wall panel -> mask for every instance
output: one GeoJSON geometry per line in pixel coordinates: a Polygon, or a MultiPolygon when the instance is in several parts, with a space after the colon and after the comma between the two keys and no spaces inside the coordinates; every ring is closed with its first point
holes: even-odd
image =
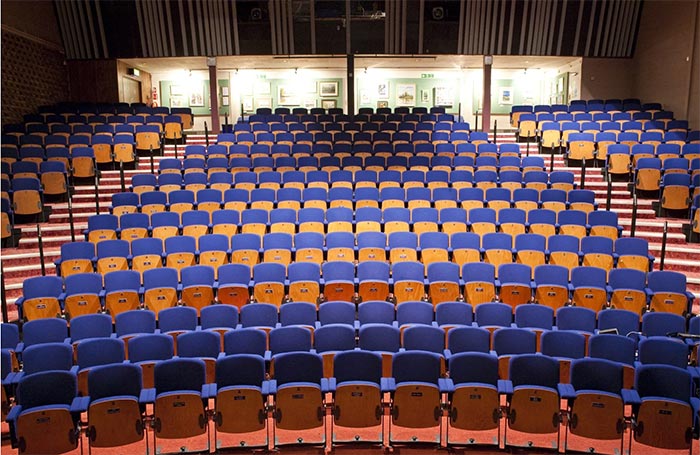
{"type": "Polygon", "coordinates": [[[305,53],[346,54],[349,35],[352,53],[433,54],[567,55],[594,57],[632,57],[642,2],[638,0],[426,0],[384,0],[370,3],[372,10],[364,9],[368,2],[324,0],[237,0],[97,0],[89,2],[68,2],[55,0],[62,35],[69,59],[187,56],[247,54],[252,55],[305,53]],[[309,27],[296,24],[313,24],[316,28],[316,44],[308,46],[309,27]],[[422,42],[418,42],[420,29],[424,31],[422,42]],[[296,42],[305,43],[295,50],[296,42]]]}

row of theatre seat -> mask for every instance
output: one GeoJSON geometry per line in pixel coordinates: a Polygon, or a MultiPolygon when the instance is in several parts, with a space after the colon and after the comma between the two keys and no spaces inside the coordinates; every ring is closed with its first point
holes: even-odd
{"type": "Polygon", "coordinates": [[[569,104],[535,105],[514,105],[510,112],[525,112],[529,113],[548,112],[567,112],[570,110],[573,112],[586,112],[590,109],[598,110],[606,112],[611,112],[622,111],[626,112],[647,111],[653,112],[662,110],[662,104],[657,102],[652,102],[642,103],[640,99],[636,98],[611,98],[609,99],[571,100],[569,104]],[[602,110],[598,106],[603,106],[602,110]],[[608,104],[608,108],[604,107],[608,104]]]}
{"type": "Polygon", "coordinates": [[[117,135],[113,138],[106,135],[95,136],[92,140],[92,144],[88,138],[83,137],[79,139],[64,140],[60,139],[48,144],[44,146],[36,144],[22,145],[18,150],[15,146],[3,144],[2,152],[3,156],[3,163],[12,164],[19,161],[27,161],[39,163],[45,161],[63,161],[68,167],[77,150],[91,150],[97,163],[119,162],[130,163],[136,159],[135,152],[136,143],[132,133],[117,135]]]}
{"type": "Polygon", "coordinates": [[[3,136],[2,145],[3,154],[7,154],[9,159],[15,160],[20,159],[20,152],[36,154],[43,150],[47,158],[50,151],[55,153],[55,149],[66,150],[71,153],[77,148],[90,148],[99,153],[106,153],[106,151],[119,152],[124,155],[125,161],[134,148],[141,150],[160,150],[162,139],[171,140],[182,140],[181,123],[168,123],[174,127],[164,129],[157,125],[128,126],[113,134],[109,131],[100,134],[84,133],[75,133],[68,135],[55,134],[43,135],[38,134],[24,135],[14,138],[10,136],[3,136]]]}
{"type": "MultiPolygon", "coordinates": [[[[182,440],[208,451],[210,424],[219,448],[229,445],[262,446],[292,443],[326,444],[326,425],[331,426],[332,443],[369,442],[395,444],[438,441],[443,445],[495,444],[558,447],[560,433],[565,431],[567,451],[617,441],[622,451],[627,426],[638,447],[689,449],[698,430],[697,367],[687,359],[697,347],[676,339],[651,335],[663,326],[673,327],[660,312],[646,315],[641,327],[650,329],[637,343],[633,338],[611,334],[582,333],[578,327],[567,327],[567,321],[577,321],[581,308],[567,307],[557,311],[557,328],[540,305],[522,305],[513,323],[509,307],[505,326],[487,324],[487,310],[500,308],[500,303],[477,306],[477,324],[466,322],[472,315],[469,305],[453,301],[450,305],[461,322],[441,327],[409,316],[406,325],[397,322],[350,325],[344,323],[279,325],[275,307],[273,325],[253,326],[261,321],[246,314],[268,305],[248,305],[241,310],[241,328],[235,308],[218,304],[202,314],[201,329],[192,309],[181,307],[164,310],[156,328],[155,314],[145,310],[119,314],[114,333],[109,315],[86,315],[72,320],[70,339],[63,319],[27,322],[24,345],[4,348],[12,329],[3,325],[3,384],[15,401],[8,415],[13,447],[22,442],[40,452],[58,452],[76,448],[81,435],[76,423],[87,409],[87,443],[97,448],[144,444],[145,419],[161,422],[149,429],[157,451],[182,440]],[[35,430],[37,412],[52,412],[54,419],[35,430]],[[13,371],[13,356],[23,358],[23,371],[13,371]],[[156,403],[151,416],[138,405],[156,403]],[[532,326],[531,322],[548,319],[550,327],[532,326]],[[89,326],[89,338],[80,339],[78,333],[89,326]],[[53,399],[40,392],[51,389],[53,399]],[[212,424],[205,417],[212,410],[212,424]],[[110,412],[117,404],[122,412],[110,412]],[[528,414],[526,422],[516,417],[528,414]]],[[[604,310],[597,315],[599,322],[625,319],[623,310],[604,310]]],[[[398,308],[421,308],[422,302],[408,302],[398,308]]],[[[690,331],[698,331],[698,318],[692,319],[690,331]]]]}
{"type": "MultiPolygon", "coordinates": [[[[149,214],[167,210],[180,213],[198,208],[209,212],[222,208],[237,210],[258,210],[314,208],[324,211],[334,209],[374,209],[364,211],[366,215],[377,221],[383,218],[375,214],[380,207],[384,210],[395,208],[423,209],[422,214],[438,220],[437,211],[448,208],[460,208],[464,210],[487,207],[499,210],[513,207],[528,211],[540,208],[560,212],[568,209],[581,210],[587,213],[598,209],[594,192],[590,190],[578,190],[544,189],[539,192],[534,188],[519,188],[512,190],[507,187],[496,188],[466,187],[458,188],[440,187],[436,188],[416,187],[405,189],[397,187],[382,188],[362,187],[354,191],[346,187],[335,187],[328,190],[322,187],[299,188],[293,187],[284,187],[276,190],[271,188],[254,188],[249,190],[241,185],[221,191],[218,187],[206,189],[206,175],[192,173],[192,178],[201,175],[201,179],[185,179],[187,189],[179,189],[182,181],[178,175],[175,181],[164,179],[159,191],[145,191],[141,193],[114,193],[112,208],[116,214],[141,212],[149,214]]],[[[336,210],[337,215],[352,222],[353,216],[336,210]]],[[[220,182],[213,185],[231,185],[220,182]]]]}
{"type": "Polygon", "coordinates": [[[169,115],[164,117],[156,116],[131,116],[125,117],[115,116],[90,118],[88,123],[83,123],[79,117],[74,122],[67,123],[30,123],[25,126],[17,124],[6,125],[3,129],[3,143],[22,145],[30,143],[44,143],[45,139],[51,137],[62,137],[67,139],[72,136],[90,137],[104,135],[134,134],[145,126],[153,126],[170,136],[177,132],[181,133],[183,128],[181,116],[169,115]]]}
{"type": "Polygon", "coordinates": [[[608,132],[618,135],[625,133],[634,134],[639,139],[643,133],[651,137],[656,134],[661,134],[665,137],[680,139],[686,136],[697,137],[698,130],[690,130],[688,120],[673,120],[670,111],[668,116],[662,116],[660,112],[653,120],[650,114],[635,114],[631,116],[627,114],[615,114],[611,116],[607,114],[559,114],[555,115],[549,114],[541,114],[536,116],[529,114],[520,116],[518,126],[521,132],[531,134],[534,126],[536,135],[541,138],[557,139],[556,131],[560,132],[565,140],[567,135],[580,132],[595,134],[602,132],[608,132]],[[672,133],[680,133],[674,137],[672,133]]]}
{"type": "Polygon", "coordinates": [[[426,249],[421,256],[424,262],[418,262],[415,250],[400,248],[390,250],[390,254],[399,258],[390,263],[377,257],[355,263],[351,248],[349,255],[336,249],[338,257],[321,263],[306,260],[305,255],[324,257],[322,250],[296,250],[296,261],[292,261],[292,250],[272,248],[261,253],[266,260],[259,262],[259,249],[233,250],[230,263],[226,251],[170,250],[183,245],[194,249],[194,239],[182,236],[178,242],[167,240],[164,253],[158,239],[135,240],[133,244],[134,255],[125,257],[121,251],[114,251],[114,256],[65,258],[57,265],[69,272],[62,277],[44,276],[27,279],[23,284],[23,295],[17,301],[21,318],[32,320],[66,314],[74,316],[107,310],[113,315],[142,306],[157,311],[182,303],[200,309],[218,301],[241,307],[253,301],[280,305],[287,301],[309,301],[340,300],[345,301],[388,300],[400,302],[424,299],[436,304],[461,298],[474,305],[499,300],[514,307],[534,301],[556,309],[571,303],[596,310],[610,306],[631,310],[640,315],[649,310],[689,316],[694,297],[686,288],[686,276],[676,271],[648,271],[648,258],[635,251],[617,257],[618,267],[602,268],[586,264],[599,262],[614,262],[615,257],[593,251],[582,254],[584,266],[579,266],[579,251],[565,252],[575,258],[571,268],[546,261],[546,252],[527,245],[517,251],[499,245],[483,251],[483,262],[479,250],[452,251],[456,260],[458,251],[467,257],[463,263],[448,262],[448,249],[426,249]],[[92,273],[94,260],[99,273],[92,273]]]}
{"type": "Polygon", "coordinates": [[[59,115],[65,118],[71,115],[80,115],[86,118],[93,115],[128,114],[153,115],[184,114],[192,114],[191,107],[154,107],[148,106],[144,103],[137,102],[129,104],[124,102],[112,103],[74,103],[62,102],[51,105],[43,105],[38,107],[35,113],[24,115],[25,122],[29,121],[36,122],[51,115],[59,115]]]}
{"type": "MultiPolygon", "coordinates": [[[[697,147],[700,142],[700,138],[686,142],[686,137],[667,137],[672,133],[668,133],[664,143],[654,138],[639,138],[634,135],[629,136],[623,132],[616,137],[611,133],[605,132],[596,134],[586,133],[574,133],[569,135],[566,141],[560,141],[566,145],[566,158],[576,160],[591,160],[596,159],[603,162],[607,157],[610,147],[621,145],[642,150],[647,154],[656,155],[660,158],[673,157],[686,157],[691,159],[697,156],[697,147]]],[[[549,144],[553,148],[557,147],[559,142],[549,144]]]]}
{"type": "MultiPolygon", "coordinates": [[[[97,313],[76,316],[68,322],[62,318],[48,318],[25,322],[21,335],[16,324],[2,323],[2,349],[10,349],[19,359],[26,348],[48,343],[75,343],[94,338],[120,338],[127,342],[130,336],[145,333],[176,334],[180,332],[213,330],[223,336],[231,331],[245,329],[260,329],[265,334],[276,328],[294,326],[306,327],[313,332],[327,326],[350,326],[357,332],[363,327],[372,327],[360,341],[372,343],[356,346],[357,333],[352,338],[354,343],[346,349],[360,348],[374,351],[397,352],[402,348],[413,349],[404,344],[403,333],[408,327],[419,326],[439,327],[443,331],[442,336],[426,337],[438,341],[437,346],[428,350],[449,355],[470,351],[488,352],[493,346],[493,331],[499,328],[519,328],[533,330],[539,339],[543,331],[577,332],[586,336],[616,334],[638,343],[641,339],[653,337],[693,335],[700,335],[700,318],[694,316],[688,319],[666,312],[646,312],[640,320],[639,314],[627,310],[608,308],[596,311],[585,307],[567,306],[553,309],[544,305],[526,304],[513,308],[505,304],[496,302],[473,306],[463,301],[442,302],[434,306],[424,301],[408,301],[396,305],[386,301],[367,301],[357,304],[341,301],[328,301],[318,304],[303,302],[286,302],[280,306],[264,303],[239,306],[219,304],[202,307],[198,316],[196,308],[184,306],[163,309],[158,314],[149,310],[129,310],[116,315],[97,313]],[[450,329],[466,327],[482,330],[461,330],[463,336],[450,335],[450,329]],[[372,336],[375,331],[384,331],[386,336],[372,336]]],[[[256,346],[249,352],[268,358],[272,354],[284,352],[275,346],[284,342],[284,336],[274,340],[264,339],[248,344],[235,339],[225,343],[219,343],[218,350],[227,354],[244,353],[245,346],[256,346]]],[[[632,366],[639,357],[636,349],[609,352],[610,358],[632,366]]],[[[539,343],[529,351],[555,356],[556,344],[539,343]]],[[[581,344],[575,351],[581,355],[560,355],[574,359],[592,351],[581,344]]],[[[698,362],[696,358],[686,356],[686,364],[698,362]]],[[[687,336],[689,345],[697,344],[697,340],[687,336]]],[[[320,351],[336,351],[345,349],[322,349],[316,345],[320,351]]],[[[311,341],[320,342],[318,336],[311,341]]]]}
{"type": "Polygon", "coordinates": [[[260,255],[266,260],[288,265],[294,255],[297,260],[315,262],[320,265],[324,260],[376,260],[396,262],[421,259],[425,264],[450,258],[459,265],[480,260],[483,255],[487,261],[496,265],[516,259],[534,266],[542,264],[546,261],[572,269],[583,261],[583,265],[595,265],[609,270],[616,266],[644,271],[650,270],[653,260],[648,251],[648,242],[643,239],[624,237],[615,240],[589,231],[586,225],[573,221],[558,226],[542,223],[526,233],[524,227],[502,225],[499,233],[495,225],[484,220],[481,230],[448,232],[421,232],[396,231],[389,233],[367,230],[355,234],[351,231],[337,231],[326,234],[312,231],[292,233],[277,229],[267,234],[227,232],[238,227],[229,223],[213,226],[211,235],[207,225],[196,219],[182,226],[154,216],[155,225],[131,223],[134,215],[123,215],[124,220],[119,239],[108,239],[97,242],[73,242],[62,245],[60,258],[56,262],[58,275],[66,277],[71,273],[90,271],[97,265],[97,272],[104,273],[118,266],[111,263],[119,260],[121,269],[131,260],[146,254],[163,255],[191,252],[202,263],[217,267],[229,261],[243,263],[252,266],[260,262],[260,255]],[[551,230],[552,236],[539,234],[547,229],[551,230]],[[525,252],[534,257],[519,256],[517,252],[525,252]]]}
{"type": "Polygon", "coordinates": [[[172,158],[163,158],[159,163],[159,173],[201,171],[214,172],[221,170],[234,172],[247,171],[263,172],[274,169],[280,172],[291,170],[301,170],[307,172],[315,170],[330,172],[337,170],[347,170],[354,173],[363,170],[377,172],[384,170],[405,170],[413,168],[417,170],[440,170],[446,172],[453,170],[472,170],[476,166],[494,170],[544,170],[544,159],[540,156],[521,156],[516,144],[501,144],[499,151],[494,144],[483,144],[478,147],[461,147],[459,154],[435,154],[429,146],[422,152],[387,151],[364,154],[360,152],[349,154],[335,150],[332,155],[306,147],[266,148],[258,149],[255,145],[249,153],[235,153],[229,154],[215,146],[210,146],[207,152],[197,146],[187,146],[184,159],[172,158]],[[515,149],[505,146],[515,146],[515,149]]]}
{"type": "Polygon", "coordinates": [[[638,122],[644,124],[652,122],[659,128],[673,130],[673,129],[688,130],[688,124],[687,120],[679,120],[675,119],[673,111],[660,111],[616,112],[604,112],[596,111],[592,113],[579,111],[569,112],[547,112],[525,113],[518,115],[518,121],[526,119],[532,119],[533,114],[540,127],[543,122],[553,122],[561,124],[567,122],[573,122],[581,124],[592,122],[602,124],[608,122],[615,122],[621,125],[627,122],[638,122]]]}

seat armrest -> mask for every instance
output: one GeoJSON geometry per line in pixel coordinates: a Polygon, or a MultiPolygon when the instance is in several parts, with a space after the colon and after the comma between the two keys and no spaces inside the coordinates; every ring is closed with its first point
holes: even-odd
{"type": "Polygon", "coordinates": [[[268,394],[273,395],[275,395],[277,392],[277,381],[273,379],[268,381],[267,380],[268,386],[268,394]]]}
{"type": "Polygon", "coordinates": [[[382,377],[380,382],[381,390],[384,392],[393,392],[396,390],[396,386],[395,379],[390,377],[386,378],[382,377]]]}
{"type": "Polygon", "coordinates": [[[499,394],[503,394],[510,395],[513,393],[513,386],[511,381],[509,380],[498,380],[498,382],[497,386],[499,394]]]}
{"type": "Polygon", "coordinates": [[[22,406],[20,405],[14,405],[10,410],[5,419],[8,423],[13,424],[14,424],[22,411],[22,406]]]}
{"type": "Polygon", "coordinates": [[[331,377],[327,379],[327,383],[328,391],[333,392],[335,392],[337,388],[337,380],[335,377],[331,377]]]}
{"type": "Polygon", "coordinates": [[[271,391],[270,390],[270,381],[266,380],[265,379],[262,383],[261,391],[263,396],[265,396],[270,395],[271,391]]]}
{"type": "Polygon", "coordinates": [[[90,396],[83,396],[81,397],[75,397],[72,402],[70,408],[70,413],[81,413],[87,411],[90,403],[90,396]]]}
{"type": "Polygon", "coordinates": [[[144,388],[146,389],[142,389],[139,398],[139,403],[142,404],[146,404],[153,403],[155,402],[156,394],[156,389],[154,388],[144,388]]]}
{"type": "Polygon", "coordinates": [[[209,394],[208,397],[211,398],[215,398],[218,392],[218,385],[215,383],[210,383],[212,384],[207,384],[209,388],[208,393],[209,394]]]}
{"type": "Polygon", "coordinates": [[[330,391],[329,382],[327,378],[321,378],[321,382],[320,384],[322,393],[326,393],[330,391]]]}
{"type": "Polygon", "coordinates": [[[2,380],[2,386],[10,386],[15,382],[14,378],[17,374],[17,372],[9,372],[6,377],[2,380]]]}
{"type": "Polygon", "coordinates": [[[632,389],[621,389],[621,395],[625,404],[636,405],[641,404],[641,399],[639,396],[637,391],[632,389]]]}
{"type": "Polygon", "coordinates": [[[212,398],[216,396],[216,384],[214,383],[206,383],[202,385],[201,394],[201,395],[203,399],[207,399],[212,398]],[[214,390],[212,394],[212,386],[214,386],[214,390]]]}
{"type": "Polygon", "coordinates": [[[439,388],[442,393],[453,393],[455,389],[454,381],[450,378],[439,378],[438,381],[439,388]]]}
{"type": "Polygon", "coordinates": [[[559,392],[560,397],[567,400],[574,399],[576,396],[576,392],[574,388],[571,384],[565,384],[559,383],[557,387],[559,392]]]}
{"type": "Polygon", "coordinates": [[[20,371],[15,373],[12,379],[12,386],[15,387],[19,384],[20,380],[25,376],[25,372],[24,371],[20,371]]]}

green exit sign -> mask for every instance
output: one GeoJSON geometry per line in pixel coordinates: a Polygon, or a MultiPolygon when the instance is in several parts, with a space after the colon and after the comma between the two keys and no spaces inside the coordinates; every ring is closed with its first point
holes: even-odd
{"type": "Polygon", "coordinates": [[[266,74],[258,74],[257,77],[259,79],[266,79],[266,74]]]}
{"type": "Polygon", "coordinates": [[[430,78],[434,78],[434,74],[432,73],[422,73],[421,76],[421,78],[427,79],[430,78]]]}

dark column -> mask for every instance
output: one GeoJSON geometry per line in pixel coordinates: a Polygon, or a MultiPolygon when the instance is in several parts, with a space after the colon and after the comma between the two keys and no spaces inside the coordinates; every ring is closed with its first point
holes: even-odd
{"type": "Polygon", "coordinates": [[[347,113],[351,115],[355,113],[355,107],[354,102],[355,98],[354,87],[354,55],[348,53],[347,58],[347,85],[346,96],[348,109],[347,113]]]}
{"type": "Polygon", "coordinates": [[[216,57],[207,57],[207,64],[209,71],[210,93],[211,126],[211,132],[214,134],[219,134],[220,132],[219,105],[218,107],[218,87],[217,74],[216,57]]]}
{"type": "Polygon", "coordinates": [[[485,55],[483,63],[483,82],[482,105],[482,131],[489,132],[490,125],[491,105],[491,78],[493,57],[489,55],[485,55]]]}

